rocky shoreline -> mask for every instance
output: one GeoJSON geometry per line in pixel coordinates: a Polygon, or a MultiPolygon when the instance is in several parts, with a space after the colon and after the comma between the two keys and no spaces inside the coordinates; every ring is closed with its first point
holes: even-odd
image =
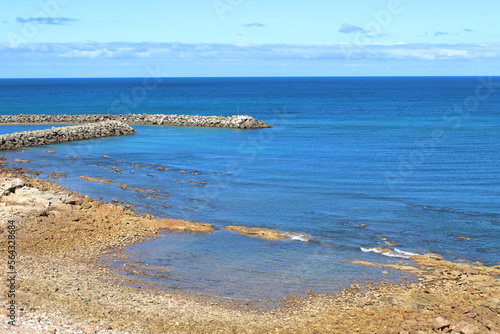
{"type": "MultiPolygon", "coordinates": [[[[318,295],[311,291],[308,298],[288,298],[279,308],[255,309],[202,298],[195,298],[182,292],[175,292],[158,289],[155,285],[131,280],[99,264],[99,257],[127,246],[156,236],[162,227],[187,232],[208,232],[210,227],[203,224],[196,224],[187,229],[183,220],[159,220],[149,214],[139,215],[126,206],[102,202],[71,192],[53,183],[26,176],[24,170],[0,167],[0,251],[6,260],[11,225],[15,226],[18,280],[16,287],[17,327],[7,325],[9,313],[5,306],[0,313],[0,333],[265,333],[378,333],[401,334],[440,333],[469,334],[498,334],[500,326],[500,266],[489,267],[448,262],[438,258],[415,256],[413,265],[389,265],[365,262],[358,264],[401,270],[417,274],[419,278],[403,284],[382,283],[374,285],[356,286],[332,296],[318,295]]],[[[127,269],[140,273],[147,264],[140,264],[127,269]]],[[[0,302],[7,306],[6,293],[1,293],[0,302]]],[[[2,289],[6,290],[7,285],[4,281],[2,289]]],[[[240,232],[258,233],[252,230],[240,232]]],[[[168,267],[164,277],[168,279],[168,267]]]]}
{"type": "Polygon", "coordinates": [[[103,121],[103,122],[63,127],[56,127],[51,129],[19,132],[4,135],[0,135],[0,150],[7,150],[27,147],[32,146],[38,146],[64,142],[98,138],[131,134],[135,133],[134,129],[128,125],[120,121],[103,121]]]}
{"type": "Polygon", "coordinates": [[[113,120],[122,122],[133,125],[153,125],[176,126],[201,127],[235,128],[238,129],[249,129],[270,128],[271,126],[248,115],[235,115],[227,117],[218,116],[180,115],[158,114],[123,114],[117,115],[101,114],[63,115],[40,115],[20,114],[18,115],[0,115],[0,124],[77,124],[92,123],[113,120]]]}

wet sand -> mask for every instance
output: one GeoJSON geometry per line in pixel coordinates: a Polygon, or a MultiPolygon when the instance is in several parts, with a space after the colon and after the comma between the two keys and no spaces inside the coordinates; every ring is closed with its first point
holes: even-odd
{"type": "MultiPolygon", "coordinates": [[[[490,267],[453,263],[435,257],[413,256],[413,266],[391,265],[390,269],[399,269],[403,277],[408,272],[419,275],[419,279],[400,284],[385,283],[363,286],[354,286],[336,295],[317,295],[312,292],[308,298],[290,297],[275,308],[257,308],[193,296],[182,291],[168,291],[147,283],[130,280],[99,264],[99,257],[155,236],[159,233],[161,227],[178,226],[179,221],[164,221],[147,214],[139,215],[126,206],[101,202],[70,192],[54,183],[23,175],[23,169],[9,169],[1,167],[0,172],[0,207],[1,225],[0,242],[2,255],[7,262],[9,225],[16,227],[16,329],[8,325],[8,309],[2,307],[0,332],[37,333],[387,333],[500,333],[500,266],[490,267]]],[[[7,305],[8,283],[2,285],[2,304],[7,305]]],[[[386,265],[366,262],[356,262],[360,265],[378,266],[383,270],[386,265]]],[[[168,278],[168,267],[164,276],[168,278]]]]}

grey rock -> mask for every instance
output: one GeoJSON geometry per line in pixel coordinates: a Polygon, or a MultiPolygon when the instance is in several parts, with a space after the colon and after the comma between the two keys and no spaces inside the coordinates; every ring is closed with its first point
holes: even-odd
{"type": "Polygon", "coordinates": [[[4,150],[15,149],[23,147],[44,145],[62,142],[98,138],[111,136],[131,134],[136,133],[134,129],[125,123],[118,121],[104,121],[106,122],[94,123],[41,130],[20,132],[0,136],[0,150],[4,150]]]}
{"type": "Polygon", "coordinates": [[[138,114],[116,115],[95,114],[81,115],[27,115],[21,114],[19,115],[0,115],[0,124],[17,123],[25,124],[38,123],[65,123],[82,124],[114,120],[123,122],[129,124],[152,125],[181,126],[204,127],[215,127],[247,129],[269,128],[271,126],[248,115],[235,115],[227,117],[221,116],[176,115],[160,114],[138,114]]]}
{"type": "Polygon", "coordinates": [[[15,192],[15,190],[23,187],[27,184],[22,180],[18,178],[16,178],[8,181],[0,186],[0,195],[3,196],[7,195],[11,193],[15,192]]]}

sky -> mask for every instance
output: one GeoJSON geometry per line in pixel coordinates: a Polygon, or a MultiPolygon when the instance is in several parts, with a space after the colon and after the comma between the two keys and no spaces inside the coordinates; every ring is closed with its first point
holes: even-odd
{"type": "Polygon", "coordinates": [[[19,0],[0,3],[0,78],[79,77],[144,77],[149,76],[180,77],[277,76],[457,76],[500,75],[500,25],[498,21],[500,1],[496,0],[286,0],[51,0],[19,0]]]}

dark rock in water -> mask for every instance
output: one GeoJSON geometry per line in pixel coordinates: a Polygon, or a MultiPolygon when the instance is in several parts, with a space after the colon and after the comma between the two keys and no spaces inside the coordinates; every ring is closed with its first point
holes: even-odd
{"type": "Polygon", "coordinates": [[[118,121],[104,121],[106,122],[95,123],[73,126],[61,127],[43,130],[19,132],[10,134],[0,135],[0,150],[14,149],[31,146],[38,146],[56,143],[113,136],[131,134],[135,133],[134,129],[125,123],[118,121]]]}
{"type": "Polygon", "coordinates": [[[92,123],[100,121],[117,120],[128,124],[147,125],[183,126],[198,127],[219,127],[228,128],[247,129],[270,128],[271,126],[248,115],[235,115],[227,117],[219,116],[178,115],[156,114],[135,114],[117,115],[99,114],[77,115],[28,115],[22,114],[20,115],[0,115],[0,124],[7,124],[11,123],[24,124],[38,124],[42,123],[51,124],[61,124],[68,123],[75,124],[92,123]]]}

